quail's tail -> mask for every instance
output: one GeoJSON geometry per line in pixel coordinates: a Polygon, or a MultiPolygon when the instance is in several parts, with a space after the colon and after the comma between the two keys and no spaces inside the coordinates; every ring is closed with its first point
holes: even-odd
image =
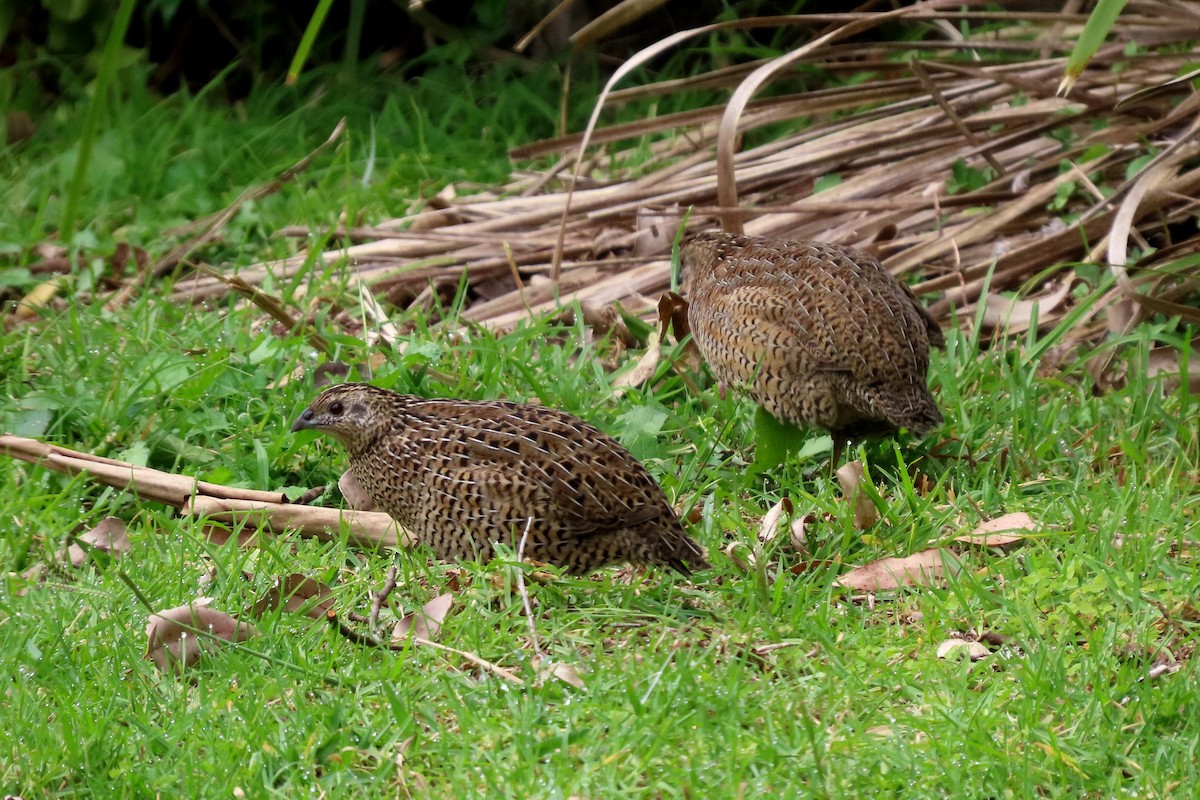
{"type": "Polygon", "coordinates": [[[652,561],[658,565],[670,567],[689,578],[695,571],[702,571],[712,567],[705,558],[703,550],[697,543],[684,533],[680,533],[676,536],[661,540],[655,550],[652,561]]]}
{"type": "Polygon", "coordinates": [[[870,401],[877,412],[882,412],[889,423],[897,428],[904,428],[917,435],[924,435],[942,424],[944,419],[927,387],[918,383],[901,391],[880,391],[871,397],[870,401]]]}
{"type": "Polygon", "coordinates": [[[903,417],[901,424],[916,435],[923,435],[928,433],[942,424],[945,419],[932,398],[926,391],[921,403],[910,409],[903,417]]]}

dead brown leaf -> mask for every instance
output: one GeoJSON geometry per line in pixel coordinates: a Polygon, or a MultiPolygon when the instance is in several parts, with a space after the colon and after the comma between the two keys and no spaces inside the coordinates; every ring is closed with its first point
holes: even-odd
{"type": "Polygon", "coordinates": [[[972,661],[978,661],[990,655],[991,651],[982,643],[978,641],[970,641],[958,638],[953,638],[942,641],[938,646],[936,652],[937,658],[942,659],[967,657],[972,661]]]}
{"type": "Polygon", "coordinates": [[[227,642],[241,642],[258,634],[252,624],[240,622],[230,615],[211,608],[212,598],[200,598],[191,603],[151,614],[147,622],[147,656],[162,670],[195,665],[204,654],[227,642]]]}
{"type": "Polygon", "coordinates": [[[617,376],[612,383],[617,395],[621,394],[628,388],[641,386],[655,375],[662,355],[660,334],[656,331],[651,333],[646,350],[634,367],[617,376]]]}
{"type": "Polygon", "coordinates": [[[1163,377],[1163,390],[1169,393],[1175,391],[1182,385],[1185,374],[1189,393],[1194,394],[1200,393],[1200,338],[1192,340],[1186,358],[1181,350],[1169,345],[1163,345],[1150,349],[1147,358],[1147,377],[1163,377]]]}
{"type": "Polygon", "coordinates": [[[669,291],[662,294],[658,303],[658,317],[661,328],[665,331],[667,325],[673,333],[677,341],[681,341],[690,335],[690,324],[688,318],[689,305],[686,299],[674,292],[669,291]]]}
{"type": "Polygon", "coordinates": [[[931,548],[906,557],[892,557],[884,558],[856,568],[842,576],[836,581],[836,585],[853,591],[876,592],[894,589],[904,586],[939,584],[945,576],[957,571],[957,565],[948,551],[940,548],[931,548]]]}
{"type": "Polygon", "coordinates": [[[407,614],[396,623],[392,632],[392,639],[396,641],[403,640],[411,635],[419,639],[430,640],[436,637],[444,620],[453,606],[454,597],[452,593],[447,592],[437,596],[425,604],[421,609],[407,614]]]}
{"type": "Polygon", "coordinates": [[[792,501],[786,495],[775,503],[762,518],[758,533],[758,540],[764,544],[771,542],[778,534],[778,526],[784,515],[791,516],[794,510],[792,501]]]}
{"type": "Polygon", "coordinates": [[[328,586],[302,574],[293,573],[277,581],[253,607],[252,612],[256,617],[269,610],[281,608],[290,613],[296,613],[303,610],[306,616],[318,620],[324,620],[334,604],[333,592],[328,586]]]}
{"type": "Polygon", "coordinates": [[[55,275],[37,285],[20,300],[12,316],[13,322],[26,322],[36,317],[40,310],[49,304],[57,294],[63,282],[63,277],[55,275]]]}
{"type": "MultiPolygon", "coordinates": [[[[124,521],[116,517],[106,517],[92,529],[79,536],[79,540],[102,552],[111,554],[114,558],[118,558],[130,550],[131,545],[127,535],[124,521]]],[[[88,555],[85,549],[75,542],[68,546],[68,557],[73,566],[80,567],[88,561],[88,555]]]]}
{"type": "Polygon", "coordinates": [[[753,570],[757,560],[752,549],[742,542],[738,541],[734,541],[726,545],[722,550],[725,556],[740,570],[744,572],[750,572],[753,570]]]}
{"type": "Polygon", "coordinates": [[[854,525],[857,530],[863,530],[875,524],[879,519],[879,512],[870,495],[863,486],[866,480],[865,468],[861,460],[855,460],[837,468],[836,476],[846,500],[854,506],[854,525]]]}
{"type": "Polygon", "coordinates": [[[801,554],[808,555],[806,544],[807,539],[806,534],[806,527],[816,522],[817,518],[815,514],[810,513],[802,516],[793,517],[789,530],[789,538],[792,545],[801,554]]]}
{"type": "Polygon", "coordinates": [[[672,332],[676,341],[683,344],[670,352],[671,366],[693,393],[699,394],[700,390],[691,376],[703,371],[704,359],[697,345],[690,337],[690,325],[688,321],[688,302],[675,292],[668,291],[661,295],[658,305],[658,315],[660,339],[666,336],[668,329],[672,332]]]}
{"type": "Polygon", "coordinates": [[[554,662],[538,657],[534,657],[534,667],[537,673],[536,685],[543,685],[548,680],[553,678],[568,684],[577,689],[585,689],[585,683],[576,668],[563,662],[554,662]]]}
{"type": "Polygon", "coordinates": [[[969,534],[953,538],[953,541],[962,543],[987,547],[1001,547],[1022,541],[1027,537],[1027,533],[1018,533],[1022,531],[1033,532],[1039,528],[1030,515],[1024,512],[1015,512],[982,522],[969,534]]]}
{"type": "Polygon", "coordinates": [[[1030,327],[1036,314],[1039,325],[1043,326],[1054,320],[1054,313],[1069,297],[1073,282],[1068,279],[1050,281],[1039,294],[1024,298],[1008,298],[989,292],[980,301],[985,305],[981,325],[986,332],[999,329],[1010,335],[1026,332],[1030,327]]]}

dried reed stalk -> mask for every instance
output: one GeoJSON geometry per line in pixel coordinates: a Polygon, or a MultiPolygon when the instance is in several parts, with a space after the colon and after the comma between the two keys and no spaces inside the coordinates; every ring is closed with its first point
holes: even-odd
{"type": "MultiPolygon", "coordinates": [[[[886,13],[776,18],[702,28],[797,25],[797,49],[771,62],[613,92],[617,79],[650,56],[699,34],[683,30],[631,59],[605,90],[592,121],[606,101],[630,102],[646,95],[722,85],[735,86],[730,104],[533,143],[514,150],[515,157],[560,157],[546,171],[521,170],[508,185],[469,197],[445,193],[421,211],[367,228],[337,230],[338,248],[244,268],[238,276],[248,284],[305,273],[310,264],[335,264],[352,280],[385,297],[429,298],[430,287],[488,287],[463,312],[466,318],[500,330],[575,301],[600,308],[615,303],[648,317],[669,282],[668,242],[660,219],[692,208],[688,232],[716,226],[873,248],[893,272],[906,275],[943,319],[972,320],[977,303],[1001,310],[1015,298],[1000,294],[1018,289],[1036,300],[1078,280],[1076,265],[1097,262],[1116,279],[1108,327],[1115,332],[1156,313],[1193,319],[1197,270],[1186,257],[1200,249],[1200,238],[1180,224],[1195,216],[1200,174],[1194,141],[1200,100],[1178,76],[1195,58],[1179,48],[1200,33],[1200,10],[1184,0],[1131,0],[1112,33],[1114,44],[1101,49],[1066,100],[1055,96],[1069,41],[1085,20],[1084,15],[981,12],[947,0],[931,0],[886,13]],[[923,42],[920,61],[896,61],[897,42],[838,41],[892,19],[925,22],[946,39],[923,42]],[[782,83],[797,63],[838,75],[872,70],[879,80],[755,100],[762,87],[782,83]],[[793,124],[791,134],[739,149],[742,138],[765,125],[793,124]],[[1010,23],[1003,28],[965,36],[958,32],[962,23],[1010,23]],[[1152,44],[1156,52],[1126,56],[1126,41],[1152,44]],[[802,30],[824,24],[824,34],[804,40],[802,30]]],[[[226,293],[225,282],[198,274],[177,284],[172,299],[206,299],[226,293]]],[[[1037,324],[1054,325],[1077,302],[1069,292],[1037,324]]],[[[1082,316],[1089,336],[1099,311],[1082,316]]],[[[984,320],[1012,320],[997,310],[984,320]]]]}

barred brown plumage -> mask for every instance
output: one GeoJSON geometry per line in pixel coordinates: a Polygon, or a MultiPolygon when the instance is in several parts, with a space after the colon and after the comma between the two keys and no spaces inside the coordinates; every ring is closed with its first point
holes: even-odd
{"type": "Polygon", "coordinates": [[[696,235],[682,248],[683,290],[689,303],[689,323],[694,338],[715,376],[723,383],[746,386],[752,398],[779,421],[804,427],[819,426],[833,434],[835,460],[847,439],[889,436],[902,427],[922,435],[944,421],[926,385],[930,347],[945,345],[941,329],[908,288],[888,272],[873,256],[852,248],[813,242],[796,242],[708,231],[696,235]]]}
{"type": "Polygon", "coordinates": [[[609,564],[625,561],[671,567],[685,574],[708,567],[701,549],[687,534],[665,495],[640,462],[611,437],[581,419],[552,408],[511,402],[421,398],[352,382],[325,389],[292,425],[292,431],[311,429],[331,435],[347,449],[352,473],[373,501],[443,559],[491,558],[495,541],[517,547],[530,519],[525,556],[581,573],[609,564]]]}

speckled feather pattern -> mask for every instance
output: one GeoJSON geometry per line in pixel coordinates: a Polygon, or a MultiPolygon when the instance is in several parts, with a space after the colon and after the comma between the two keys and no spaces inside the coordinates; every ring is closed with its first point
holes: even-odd
{"type": "Polygon", "coordinates": [[[528,520],[532,520],[524,556],[581,573],[612,563],[629,562],[670,566],[684,573],[707,567],[701,549],[688,537],[664,493],[642,465],[613,438],[580,419],[557,409],[509,402],[418,398],[362,384],[344,384],[325,390],[295,424],[328,432],[347,448],[351,470],[373,501],[444,559],[490,558],[497,540],[517,549],[528,520]]]}
{"type": "Polygon", "coordinates": [[[888,272],[874,257],[857,249],[821,243],[787,241],[709,231],[697,235],[682,249],[683,289],[689,303],[689,322],[694,338],[715,376],[726,384],[746,386],[752,398],[782,422],[826,428],[837,437],[888,436],[901,427],[922,435],[942,422],[942,417],[926,385],[930,345],[943,346],[942,332],[909,289],[888,272]]]}

